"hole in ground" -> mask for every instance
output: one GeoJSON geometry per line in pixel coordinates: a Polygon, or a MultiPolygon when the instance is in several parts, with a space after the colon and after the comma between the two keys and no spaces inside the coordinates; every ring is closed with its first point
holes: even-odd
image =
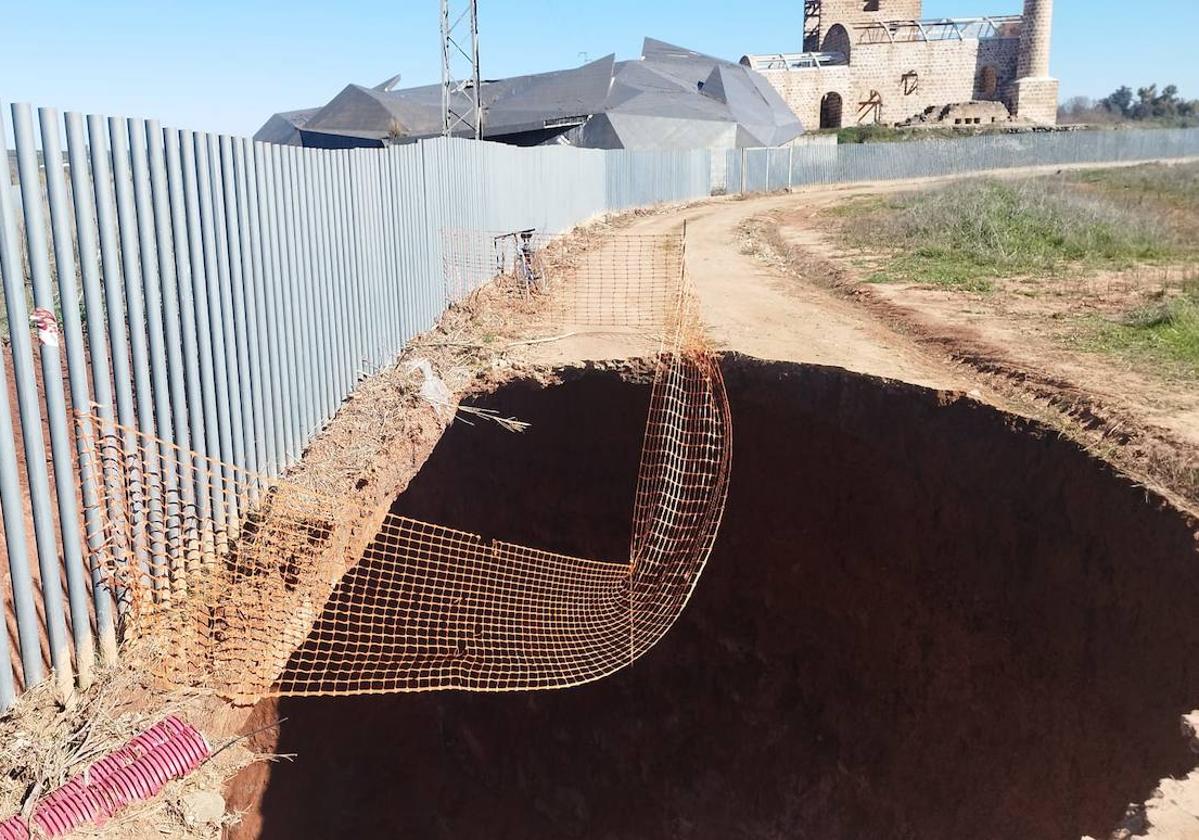
{"type": "MultiPolygon", "coordinates": [[[[1178,718],[1199,704],[1199,580],[1193,522],[1052,433],[971,401],[836,370],[727,357],[724,362],[734,419],[734,467],[729,506],[713,557],[684,616],[661,643],[634,666],[595,684],[560,692],[495,695],[452,693],[263,702],[246,728],[287,717],[259,747],[298,755],[296,762],[253,767],[231,784],[231,806],[250,810],[233,837],[614,838],[1071,838],[1107,835],[1130,803],[1146,800],[1161,777],[1186,773],[1195,763],[1179,734],[1178,718]]],[[[632,492],[649,388],[608,371],[575,372],[559,387],[513,382],[482,402],[534,425],[521,436],[486,425],[452,427],[395,510],[465,529],[584,556],[620,560],[627,549],[632,492]]]]}

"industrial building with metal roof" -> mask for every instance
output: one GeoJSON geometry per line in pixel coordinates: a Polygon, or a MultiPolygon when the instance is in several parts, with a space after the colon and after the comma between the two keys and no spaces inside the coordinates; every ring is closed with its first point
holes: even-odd
{"type": "MultiPolygon", "coordinates": [[[[780,95],[761,74],[748,67],[647,38],[639,60],[617,61],[613,54],[573,69],[481,82],[483,138],[522,146],[559,145],[607,149],[739,148],[783,145],[803,133],[803,126],[780,95]]],[[[259,141],[327,148],[363,147],[410,142],[443,134],[442,85],[393,90],[394,79],[373,88],[351,84],[323,107],[274,114],[254,137],[259,141]]]]}

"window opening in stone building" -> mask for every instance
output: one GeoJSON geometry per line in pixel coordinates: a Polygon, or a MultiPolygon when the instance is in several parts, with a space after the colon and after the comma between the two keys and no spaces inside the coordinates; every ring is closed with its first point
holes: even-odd
{"type": "Polygon", "coordinates": [[[820,113],[820,129],[837,129],[842,127],[843,113],[843,100],[840,94],[834,92],[830,92],[822,98],[820,113]]]}
{"type": "Polygon", "coordinates": [[[980,98],[985,99],[992,99],[997,95],[998,89],[998,74],[996,69],[992,66],[984,66],[980,72],[979,83],[979,88],[980,98]]]}
{"type": "Polygon", "coordinates": [[[848,62],[851,56],[852,44],[848,29],[843,24],[835,24],[828,31],[824,40],[822,50],[827,53],[840,53],[843,57],[843,61],[848,62]]]}

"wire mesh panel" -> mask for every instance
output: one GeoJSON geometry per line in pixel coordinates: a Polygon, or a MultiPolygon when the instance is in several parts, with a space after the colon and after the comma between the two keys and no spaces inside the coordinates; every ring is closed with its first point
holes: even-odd
{"type": "Polygon", "coordinates": [[[510,286],[551,298],[545,319],[564,329],[631,329],[662,336],[677,310],[684,274],[684,234],[608,235],[598,238],[576,237],[570,239],[552,238],[533,231],[498,232],[456,230],[444,232],[444,276],[447,301],[458,304],[491,281],[503,276],[517,280],[510,286]]]}
{"type": "MultiPolygon", "coordinates": [[[[617,237],[555,263],[576,273],[562,273],[561,289],[578,282],[585,306],[573,311],[593,325],[652,326],[662,335],[634,495],[634,520],[627,562],[603,562],[508,543],[398,515],[354,498],[331,498],[286,480],[272,480],[202,457],[90,415],[81,415],[105,497],[105,539],[90,557],[115,594],[131,635],[166,643],[157,660],[167,679],[247,699],[268,695],[352,694],[449,689],[484,691],[562,688],[601,678],[630,663],[656,643],[679,616],[708,558],[724,508],[730,465],[731,421],[720,371],[704,340],[694,300],[685,285],[682,235],[658,237],[617,237]],[[222,485],[237,517],[217,523],[182,503],[165,477],[196,485],[196,496],[211,495],[210,482],[222,485]],[[171,521],[135,515],[150,488],[179,514],[171,521]],[[608,283],[613,276],[634,289],[654,287],[648,297],[608,283]],[[374,535],[365,552],[353,549],[355,535],[374,535]]],[[[547,309],[557,318],[556,294],[547,309]]]]}
{"type": "Polygon", "coordinates": [[[555,281],[552,286],[554,318],[568,329],[606,328],[632,328],[662,334],[677,313],[684,269],[684,238],[682,234],[661,235],[620,235],[603,238],[584,251],[568,254],[554,254],[549,261],[555,281]]]}

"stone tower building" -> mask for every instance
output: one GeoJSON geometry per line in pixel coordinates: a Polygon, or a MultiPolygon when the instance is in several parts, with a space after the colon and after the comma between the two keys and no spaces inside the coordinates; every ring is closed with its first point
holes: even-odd
{"type": "Polygon", "coordinates": [[[1018,77],[1011,95],[1013,112],[1024,118],[1035,122],[1048,123],[1056,122],[1059,88],[1059,82],[1050,76],[1050,53],[1052,22],[1052,0],[1025,0],[1019,50],[1018,77]]]}
{"type": "Polygon", "coordinates": [[[950,124],[978,125],[1015,119],[1029,123],[1052,124],[1056,122],[1058,84],[1049,74],[1052,0],[1024,0],[1024,15],[922,20],[922,0],[805,0],[804,52],[748,55],[741,61],[766,76],[809,129],[872,123],[894,124],[922,114],[948,114],[950,124]],[[947,107],[982,101],[986,106],[947,107]]]}
{"type": "Polygon", "coordinates": [[[848,30],[883,19],[920,18],[922,11],[922,0],[821,0],[806,0],[805,5],[805,52],[818,52],[824,49],[825,41],[830,30],[839,25],[848,30]]]}

